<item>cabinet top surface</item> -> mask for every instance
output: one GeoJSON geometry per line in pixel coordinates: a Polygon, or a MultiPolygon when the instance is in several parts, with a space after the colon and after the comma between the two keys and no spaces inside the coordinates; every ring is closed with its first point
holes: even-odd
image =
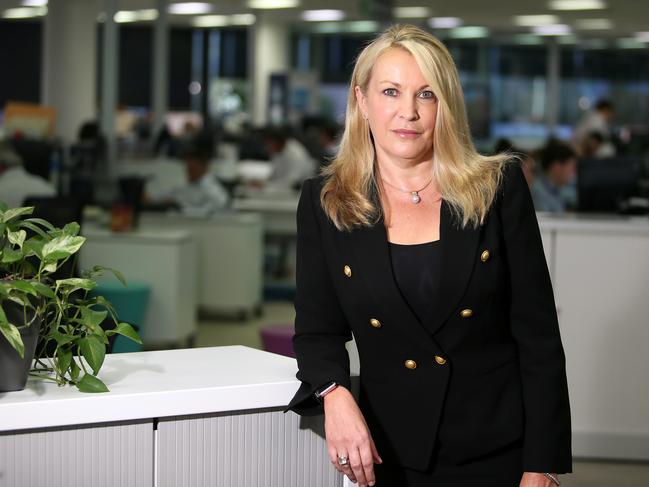
{"type": "Polygon", "coordinates": [[[82,393],[70,386],[58,387],[54,383],[30,379],[25,390],[0,394],[0,431],[139,419],[282,406],[288,403],[300,383],[294,378],[298,368],[294,359],[242,346],[216,347],[128,353],[107,355],[99,376],[106,384],[111,392],[95,394],[82,393]]]}

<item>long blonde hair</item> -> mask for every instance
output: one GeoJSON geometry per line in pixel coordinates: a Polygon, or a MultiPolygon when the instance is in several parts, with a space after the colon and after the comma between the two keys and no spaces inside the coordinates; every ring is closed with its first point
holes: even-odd
{"type": "Polygon", "coordinates": [[[359,86],[365,94],[372,72],[372,67],[381,54],[391,48],[402,48],[411,54],[438,100],[436,123],[433,139],[434,148],[433,165],[434,176],[439,190],[464,227],[468,225],[477,226],[483,222],[500,184],[502,169],[509,156],[505,154],[486,156],[478,154],[471,139],[458,72],[447,48],[434,36],[414,26],[408,25],[396,25],[389,28],[364,48],[357,58],[350,83],[345,125],[338,154],[329,166],[322,170],[325,180],[320,197],[323,209],[339,230],[350,230],[357,226],[371,226],[379,220],[383,211],[377,199],[379,192],[375,172],[375,151],[368,123],[364,119],[355,96],[355,87],[359,86]]]}

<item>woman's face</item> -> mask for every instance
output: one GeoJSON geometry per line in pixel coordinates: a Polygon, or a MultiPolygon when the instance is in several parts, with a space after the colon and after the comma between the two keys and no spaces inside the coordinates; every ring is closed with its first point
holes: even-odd
{"type": "Polygon", "coordinates": [[[437,110],[437,99],[424,77],[413,56],[403,49],[391,48],[379,56],[372,69],[372,74],[364,94],[358,85],[355,89],[356,98],[363,114],[368,120],[373,137],[378,160],[387,160],[401,164],[412,164],[433,158],[433,140],[437,110]]]}

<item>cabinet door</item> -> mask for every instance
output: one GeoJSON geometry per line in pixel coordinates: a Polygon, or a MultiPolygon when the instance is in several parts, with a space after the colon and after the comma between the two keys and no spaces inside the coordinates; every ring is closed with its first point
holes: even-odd
{"type": "Polygon", "coordinates": [[[0,432],[0,487],[153,487],[153,426],[151,421],[144,421],[41,429],[22,432],[0,432]]]}
{"type": "Polygon", "coordinates": [[[632,459],[649,459],[649,355],[646,350],[649,342],[649,236],[632,234],[559,232],[556,241],[556,265],[555,288],[562,338],[566,354],[573,432],[573,453],[577,456],[587,456],[632,459]]]}
{"type": "Polygon", "coordinates": [[[161,419],[158,425],[157,440],[157,475],[158,487],[342,487],[342,477],[334,469],[329,460],[324,439],[321,435],[322,417],[302,418],[291,412],[285,414],[280,410],[266,409],[161,419]],[[304,428],[304,421],[313,423],[312,427],[304,428]]]}

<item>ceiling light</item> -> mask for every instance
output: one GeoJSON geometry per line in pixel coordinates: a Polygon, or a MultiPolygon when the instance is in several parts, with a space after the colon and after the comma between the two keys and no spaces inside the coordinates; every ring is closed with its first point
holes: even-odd
{"type": "Polygon", "coordinates": [[[224,15],[206,15],[204,16],[199,16],[195,17],[192,21],[192,25],[199,27],[219,27],[228,25],[229,21],[228,16],[224,15]]]}
{"type": "Polygon", "coordinates": [[[480,26],[464,26],[462,27],[457,27],[450,30],[450,37],[458,39],[480,38],[487,37],[489,33],[488,29],[484,27],[480,26]]]}
{"type": "Polygon", "coordinates": [[[143,10],[131,11],[118,11],[114,16],[115,22],[120,23],[124,23],[155,20],[158,16],[158,11],[155,9],[141,9],[143,10]]]}
{"type": "Polygon", "coordinates": [[[646,32],[636,32],[634,36],[635,39],[641,42],[649,42],[649,31],[644,31],[646,32]]]}
{"type": "Polygon", "coordinates": [[[393,13],[394,17],[399,18],[403,18],[407,19],[412,18],[425,18],[431,16],[431,9],[427,7],[414,6],[412,7],[397,7],[393,8],[393,13]]]}
{"type": "Polygon", "coordinates": [[[179,15],[196,15],[205,14],[211,12],[212,8],[211,4],[203,2],[183,2],[179,3],[174,3],[169,5],[168,9],[169,13],[179,15]]]}
{"type": "Polygon", "coordinates": [[[433,28],[446,29],[459,27],[462,23],[462,19],[455,17],[434,17],[429,20],[429,25],[433,28]]]}
{"type": "Polygon", "coordinates": [[[229,16],[229,20],[231,25],[253,25],[256,20],[255,14],[234,14],[229,16]]]}
{"type": "Polygon", "coordinates": [[[248,0],[247,4],[249,8],[256,9],[274,9],[293,8],[298,7],[300,3],[299,0],[248,0]]]}
{"type": "Polygon", "coordinates": [[[624,49],[643,49],[647,47],[645,43],[640,41],[636,38],[620,38],[616,43],[617,47],[624,49]]]}
{"type": "Polygon", "coordinates": [[[341,33],[345,32],[360,33],[376,33],[380,28],[379,24],[374,21],[354,21],[352,22],[323,22],[315,24],[313,30],[319,33],[341,33]]]}
{"type": "Polygon", "coordinates": [[[568,25],[562,24],[555,24],[553,25],[544,25],[533,27],[533,33],[537,35],[550,36],[562,36],[571,34],[571,29],[568,25]]]}
{"type": "Polygon", "coordinates": [[[581,10],[595,10],[608,8],[604,0],[551,0],[548,5],[549,8],[555,10],[566,10],[570,11],[581,10]]]}
{"type": "Polygon", "coordinates": [[[514,36],[513,39],[514,44],[521,45],[538,45],[543,43],[542,38],[538,36],[530,34],[520,34],[514,36]]]}
{"type": "Polygon", "coordinates": [[[599,19],[576,19],[575,24],[576,28],[583,30],[605,30],[613,28],[613,23],[609,19],[603,18],[599,19]]]}
{"type": "Polygon", "coordinates": [[[345,13],[341,10],[321,9],[323,10],[306,10],[302,12],[302,19],[306,21],[339,21],[345,19],[345,13]]]}
{"type": "Polygon", "coordinates": [[[519,15],[514,17],[514,22],[516,26],[530,27],[548,25],[559,24],[559,18],[554,15],[519,15]]]}
{"type": "Polygon", "coordinates": [[[29,7],[38,7],[47,6],[48,2],[48,0],[24,0],[21,2],[22,6],[29,7]]]}
{"type": "Polygon", "coordinates": [[[2,14],[2,18],[9,19],[20,19],[38,17],[47,15],[47,7],[19,7],[15,8],[6,9],[2,14]]]}

